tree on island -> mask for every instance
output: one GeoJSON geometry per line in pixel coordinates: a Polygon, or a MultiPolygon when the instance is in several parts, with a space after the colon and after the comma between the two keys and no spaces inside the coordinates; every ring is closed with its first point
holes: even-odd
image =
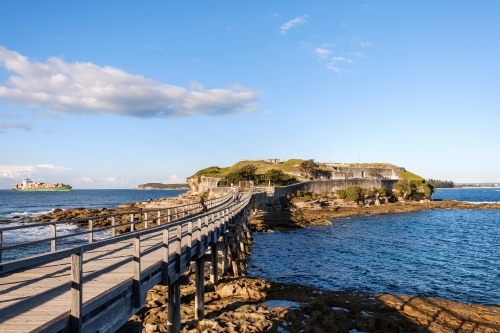
{"type": "Polygon", "coordinates": [[[454,188],[455,186],[453,181],[442,180],[432,179],[428,179],[428,182],[434,186],[436,188],[454,188]]]}
{"type": "Polygon", "coordinates": [[[229,173],[225,178],[228,182],[234,184],[238,184],[240,180],[241,181],[255,181],[256,179],[256,174],[257,166],[249,164],[242,167],[234,171],[229,173]]]}
{"type": "Polygon", "coordinates": [[[277,185],[281,184],[282,180],[283,179],[285,175],[282,170],[275,169],[271,169],[265,172],[265,179],[269,181],[273,185],[277,185]]]}
{"type": "Polygon", "coordinates": [[[314,161],[314,159],[308,159],[310,160],[305,160],[300,163],[299,167],[301,171],[305,172],[308,177],[313,178],[315,171],[319,168],[319,164],[314,161]]]}

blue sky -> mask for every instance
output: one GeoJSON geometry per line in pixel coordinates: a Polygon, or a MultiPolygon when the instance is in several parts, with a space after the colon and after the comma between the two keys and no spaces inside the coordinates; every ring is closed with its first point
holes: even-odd
{"type": "Polygon", "coordinates": [[[322,1],[312,2],[268,1],[237,2],[223,1],[150,2],[112,1],[63,2],[1,1],[0,6],[0,188],[9,188],[27,175],[37,181],[70,183],[76,188],[129,188],[144,182],[180,183],[199,169],[213,165],[228,166],[242,159],[295,158],[351,162],[391,162],[425,177],[465,182],[500,182],[499,130],[500,30],[500,3],[496,1],[471,2],[467,1],[322,1]]]}

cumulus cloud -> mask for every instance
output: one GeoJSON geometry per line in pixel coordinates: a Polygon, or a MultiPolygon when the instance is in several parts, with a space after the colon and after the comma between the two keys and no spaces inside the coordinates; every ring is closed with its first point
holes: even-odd
{"type": "Polygon", "coordinates": [[[360,58],[367,58],[367,57],[364,53],[360,52],[355,52],[353,55],[360,58]]]}
{"type": "Polygon", "coordinates": [[[53,171],[54,172],[60,172],[67,171],[71,170],[71,168],[56,166],[52,164],[40,164],[35,166],[37,168],[39,168],[53,171]]]}
{"type": "Polygon", "coordinates": [[[168,179],[167,184],[175,184],[186,183],[186,178],[180,177],[174,174],[175,175],[171,175],[168,179]]]}
{"type": "Polygon", "coordinates": [[[48,109],[58,112],[122,115],[145,118],[156,117],[177,117],[199,115],[223,115],[253,110],[258,93],[242,86],[234,85],[223,88],[189,90],[182,87],[163,83],[137,75],[128,73],[120,69],[108,66],[103,67],[87,62],[68,63],[57,57],[52,57],[44,62],[33,61],[19,53],[0,46],[0,65],[11,73],[7,80],[0,85],[0,100],[9,103],[37,109],[48,109]]]}
{"type": "Polygon", "coordinates": [[[279,13],[274,13],[268,16],[271,16],[269,17],[273,17],[272,18],[281,16],[281,14],[279,13]]]}
{"type": "Polygon", "coordinates": [[[76,185],[77,184],[89,184],[94,183],[94,179],[93,179],[89,177],[81,177],[75,180],[76,185]]]}
{"type": "Polygon", "coordinates": [[[280,29],[280,33],[282,34],[286,34],[287,31],[292,28],[298,25],[300,25],[306,23],[309,17],[308,15],[301,15],[289,21],[288,21],[281,25],[280,29]]]}
{"type": "Polygon", "coordinates": [[[4,123],[0,126],[0,130],[4,132],[5,130],[18,129],[22,130],[29,131],[33,130],[35,127],[33,124],[29,123],[4,123]]]}
{"type": "Polygon", "coordinates": [[[320,58],[324,59],[330,56],[332,53],[329,49],[319,48],[319,47],[314,49],[315,54],[319,56],[320,58]]]}
{"type": "Polygon", "coordinates": [[[370,47],[374,45],[373,44],[372,42],[360,42],[359,45],[364,48],[366,47],[370,47]]]}
{"type": "Polygon", "coordinates": [[[65,167],[56,166],[52,164],[40,164],[38,165],[0,165],[0,179],[21,179],[26,177],[30,177],[39,176],[43,178],[44,176],[52,174],[59,173],[70,170],[72,169],[65,167]]]}
{"type": "Polygon", "coordinates": [[[334,57],[332,57],[330,62],[327,63],[327,68],[336,72],[340,72],[340,69],[336,64],[340,62],[345,62],[349,64],[351,64],[355,62],[350,59],[344,57],[336,56],[334,57]]]}
{"type": "Polygon", "coordinates": [[[109,176],[111,177],[106,177],[102,179],[101,183],[104,185],[109,186],[118,186],[122,187],[125,186],[130,185],[130,182],[129,181],[122,178],[117,177],[113,176],[109,176]]]}

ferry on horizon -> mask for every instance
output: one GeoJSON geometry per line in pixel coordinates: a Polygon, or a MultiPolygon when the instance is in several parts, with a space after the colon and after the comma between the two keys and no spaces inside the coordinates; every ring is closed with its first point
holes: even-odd
{"type": "Polygon", "coordinates": [[[73,188],[70,185],[61,183],[40,183],[34,182],[27,178],[25,178],[21,184],[16,184],[13,186],[13,190],[18,191],[69,191],[73,188]]]}

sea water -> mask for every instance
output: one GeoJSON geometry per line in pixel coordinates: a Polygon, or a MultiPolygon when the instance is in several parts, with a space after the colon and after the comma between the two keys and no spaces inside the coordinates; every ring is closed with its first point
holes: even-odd
{"type": "MultiPolygon", "coordinates": [[[[367,292],[430,296],[470,303],[500,305],[500,210],[429,210],[416,212],[356,217],[332,220],[332,226],[322,226],[284,232],[255,233],[248,270],[249,275],[255,276],[278,282],[303,284],[329,290],[358,290],[367,292]]],[[[437,198],[475,202],[500,202],[499,189],[454,189],[437,191],[433,197],[437,198]]]]}
{"type": "MultiPolygon", "coordinates": [[[[50,212],[54,209],[67,209],[80,207],[87,208],[112,208],[127,203],[137,202],[166,197],[176,197],[187,190],[77,190],[65,192],[56,191],[52,192],[21,192],[9,190],[0,190],[0,228],[24,224],[22,217],[32,217],[50,212]]],[[[47,225],[20,230],[4,231],[3,236],[3,246],[33,241],[42,238],[50,237],[50,229],[47,225]]],[[[50,251],[50,245],[48,241],[46,244],[37,244],[13,250],[7,250],[2,253],[2,261],[8,261],[50,251]]],[[[88,239],[86,233],[58,241],[58,250],[87,243],[88,239]]],[[[77,234],[87,229],[71,224],[57,224],[57,235],[77,234]]],[[[107,231],[94,232],[94,237],[96,241],[110,237],[112,235],[107,231]]]]}

